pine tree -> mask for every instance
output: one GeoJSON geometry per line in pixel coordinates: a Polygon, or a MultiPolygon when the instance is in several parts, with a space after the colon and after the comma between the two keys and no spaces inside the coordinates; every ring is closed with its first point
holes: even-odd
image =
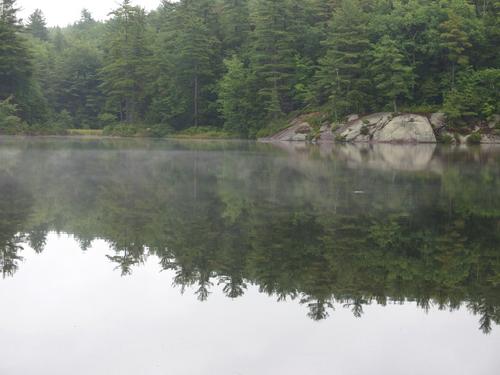
{"type": "Polygon", "coordinates": [[[218,77],[217,69],[220,65],[221,54],[219,48],[220,44],[215,35],[217,26],[212,2],[184,0],[171,8],[166,12],[163,29],[155,50],[155,59],[158,63],[159,70],[156,85],[157,92],[161,93],[165,97],[155,99],[156,112],[162,112],[162,120],[173,121],[182,121],[184,126],[188,124],[197,126],[202,122],[212,123],[216,121],[217,114],[215,105],[215,84],[218,77]]]}
{"type": "Polygon", "coordinates": [[[464,20],[457,14],[453,12],[448,12],[448,19],[440,25],[441,31],[440,37],[442,46],[445,50],[446,57],[451,66],[451,87],[454,88],[457,65],[466,66],[469,62],[468,57],[464,52],[471,47],[472,47],[467,34],[463,29],[464,20]]]}
{"type": "Polygon", "coordinates": [[[374,45],[371,55],[370,67],[370,71],[377,90],[377,97],[382,97],[393,103],[394,112],[397,112],[397,100],[401,97],[408,97],[413,81],[413,73],[412,68],[404,64],[404,56],[398,49],[394,41],[385,35],[378,43],[374,45]]]}
{"type": "Polygon", "coordinates": [[[223,4],[220,19],[221,17],[222,40],[223,50],[229,55],[240,50],[244,46],[248,43],[248,39],[250,32],[250,25],[248,0],[223,0],[223,4]]]}
{"type": "Polygon", "coordinates": [[[120,7],[112,13],[113,17],[110,23],[107,39],[109,49],[106,54],[104,66],[101,71],[102,82],[101,87],[108,98],[107,105],[108,110],[117,113],[120,121],[131,122],[140,121],[145,97],[145,62],[149,55],[146,38],[146,18],[144,9],[130,5],[130,0],[124,0],[120,7]]]}
{"type": "Polygon", "coordinates": [[[38,38],[43,41],[48,41],[48,31],[46,25],[46,21],[42,11],[40,9],[36,9],[29,17],[28,23],[27,25],[27,29],[34,37],[38,38]]]}
{"type": "Polygon", "coordinates": [[[316,75],[320,97],[320,101],[330,100],[338,112],[344,113],[348,111],[361,112],[365,104],[368,82],[365,71],[365,59],[370,46],[366,27],[368,20],[358,0],[343,0],[340,7],[336,9],[329,25],[328,37],[324,43],[327,49],[326,54],[320,61],[320,67],[316,75]]]}
{"type": "Polygon", "coordinates": [[[292,85],[291,80],[294,64],[293,36],[289,29],[291,22],[288,14],[285,0],[257,0],[253,17],[255,25],[255,29],[253,34],[252,65],[259,79],[259,94],[266,105],[266,112],[273,117],[279,116],[283,112],[287,112],[291,110],[290,90],[292,85]]]}
{"type": "Polygon", "coordinates": [[[81,12],[81,15],[79,23],[82,24],[91,24],[95,22],[95,21],[92,15],[88,9],[84,8],[81,12]]]}
{"type": "Polygon", "coordinates": [[[81,127],[90,126],[98,116],[102,107],[103,98],[99,88],[100,82],[98,74],[100,68],[102,67],[101,56],[98,50],[89,43],[79,40],[75,40],[62,54],[58,60],[57,67],[57,75],[54,79],[56,82],[55,105],[58,112],[66,110],[74,117],[77,127],[81,127]]]}
{"type": "Polygon", "coordinates": [[[218,84],[218,100],[225,122],[224,127],[228,130],[246,136],[256,132],[252,127],[258,117],[256,112],[257,106],[254,99],[255,98],[254,91],[255,79],[250,69],[244,66],[243,62],[236,56],[225,60],[225,64],[227,72],[218,84]]]}
{"type": "Polygon", "coordinates": [[[20,89],[27,86],[32,71],[31,56],[25,41],[21,35],[22,27],[17,17],[17,9],[15,5],[16,0],[4,0],[0,2],[0,96],[0,100],[6,99],[12,95],[18,94],[20,89]]]}

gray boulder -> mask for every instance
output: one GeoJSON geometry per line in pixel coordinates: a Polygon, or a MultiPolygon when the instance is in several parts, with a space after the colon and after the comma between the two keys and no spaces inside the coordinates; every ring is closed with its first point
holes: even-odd
{"type": "Polygon", "coordinates": [[[488,123],[488,127],[491,129],[492,129],[500,125],[500,115],[496,114],[494,115],[493,115],[488,123]]]}
{"type": "Polygon", "coordinates": [[[436,143],[436,138],[429,120],[424,116],[411,114],[407,114],[395,117],[379,130],[374,133],[372,139],[374,142],[393,143],[436,143]]]}

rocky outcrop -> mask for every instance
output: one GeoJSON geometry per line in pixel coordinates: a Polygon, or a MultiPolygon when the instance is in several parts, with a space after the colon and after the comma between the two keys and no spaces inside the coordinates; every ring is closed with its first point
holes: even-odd
{"type": "Polygon", "coordinates": [[[337,139],[348,142],[363,142],[386,143],[436,143],[436,137],[429,121],[425,116],[409,114],[394,116],[390,113],[383,112],[369,115],[347,123],[342,126],[336,132],[337,139]]]}
{"type": "Polygon", "coordinates": [[[299,117],[291,122],[289,127],[269,137],[261,139],[260,141],[265,141],[269,142],[276,141],[307,141],[308,134],[312,132],[312,127],[303,118],[299,117]]]}
{"type": "Polygon", "coordinates": [[[428,119],[423,116],[407,114],[407,115],[397,116],[373,133],[373,137],[371,138],[374,142],[387,143],[436,143],[436,137],[428,119]]]}
{"type": "Polygon", "coordinates": [[[443,112],[440,112],[436,113],[432,113],[429,119],[431,125],[435,132],[438,132],[446,126],[446,116],[443,112]]]}
{"type": "Polygon", "coordinates": [[[480,143],[485,144],[500,144],[500,135],[490,134],[483,134],[481,138],[481,139],[480,143]]]}
{"type": "MultiPolygon", "coordinates": [[[[442,142],[450,144],[467,144],[469,135],[451,132],[446,125],[446,117],[444,113],[434,113],[429,115],[409,114],[395,114],[388,112],[381,112],[364,116],[354,115],[348,115],[344,124],[331,124],[325,121],[318,127],[314,127],[310,124],[318,123],[319,113],[300,116],[291,122],[289,127],[270,137],[260,140],[264,141],[311,141],[317,143],[332,143],[336,141],[358,143],[383,143],[402,144],[433,143],[442,142]],[[310,120],[315,117],[316,121],[310,120]]],[[[491,123],[486,125],[482,124],[478,125],[471,131],[481,134],[481,143],[493,144],[500,143],[500,137],[497,122],[500,118],[492,117],[491,123]]]]}

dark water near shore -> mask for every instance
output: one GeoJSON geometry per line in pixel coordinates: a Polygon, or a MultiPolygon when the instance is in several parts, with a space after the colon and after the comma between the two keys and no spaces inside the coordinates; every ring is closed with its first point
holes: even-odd
{"type": "Polygon", "coordinates": [[[249,142],[203,141],[104,140],[1,138],[0,143],[0,271],[4,277],[0,282],[0,374],[423,374],[498,374],[500,367],[500,147],[464,148],[376,145],[319,146],[257,144],[249,142]]]}

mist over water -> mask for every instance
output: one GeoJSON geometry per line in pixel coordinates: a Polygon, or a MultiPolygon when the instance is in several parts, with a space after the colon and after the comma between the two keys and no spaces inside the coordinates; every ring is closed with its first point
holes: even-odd
{"type": "Polygon", "coordinates": [[[0,244],[1,298],[0,350],[7,355],[0,365],[0,373],[85,374],[187,374],[366,373],[495,374],[500,365],[497,353],[500,342],[500,147],[449,148],[432,145],[404,146],[379,145],[311,146],[292,144],[269,145],[250,142],[196,142],[106,139],[100,140],[3,138],[0,142],[0,244]]]}

